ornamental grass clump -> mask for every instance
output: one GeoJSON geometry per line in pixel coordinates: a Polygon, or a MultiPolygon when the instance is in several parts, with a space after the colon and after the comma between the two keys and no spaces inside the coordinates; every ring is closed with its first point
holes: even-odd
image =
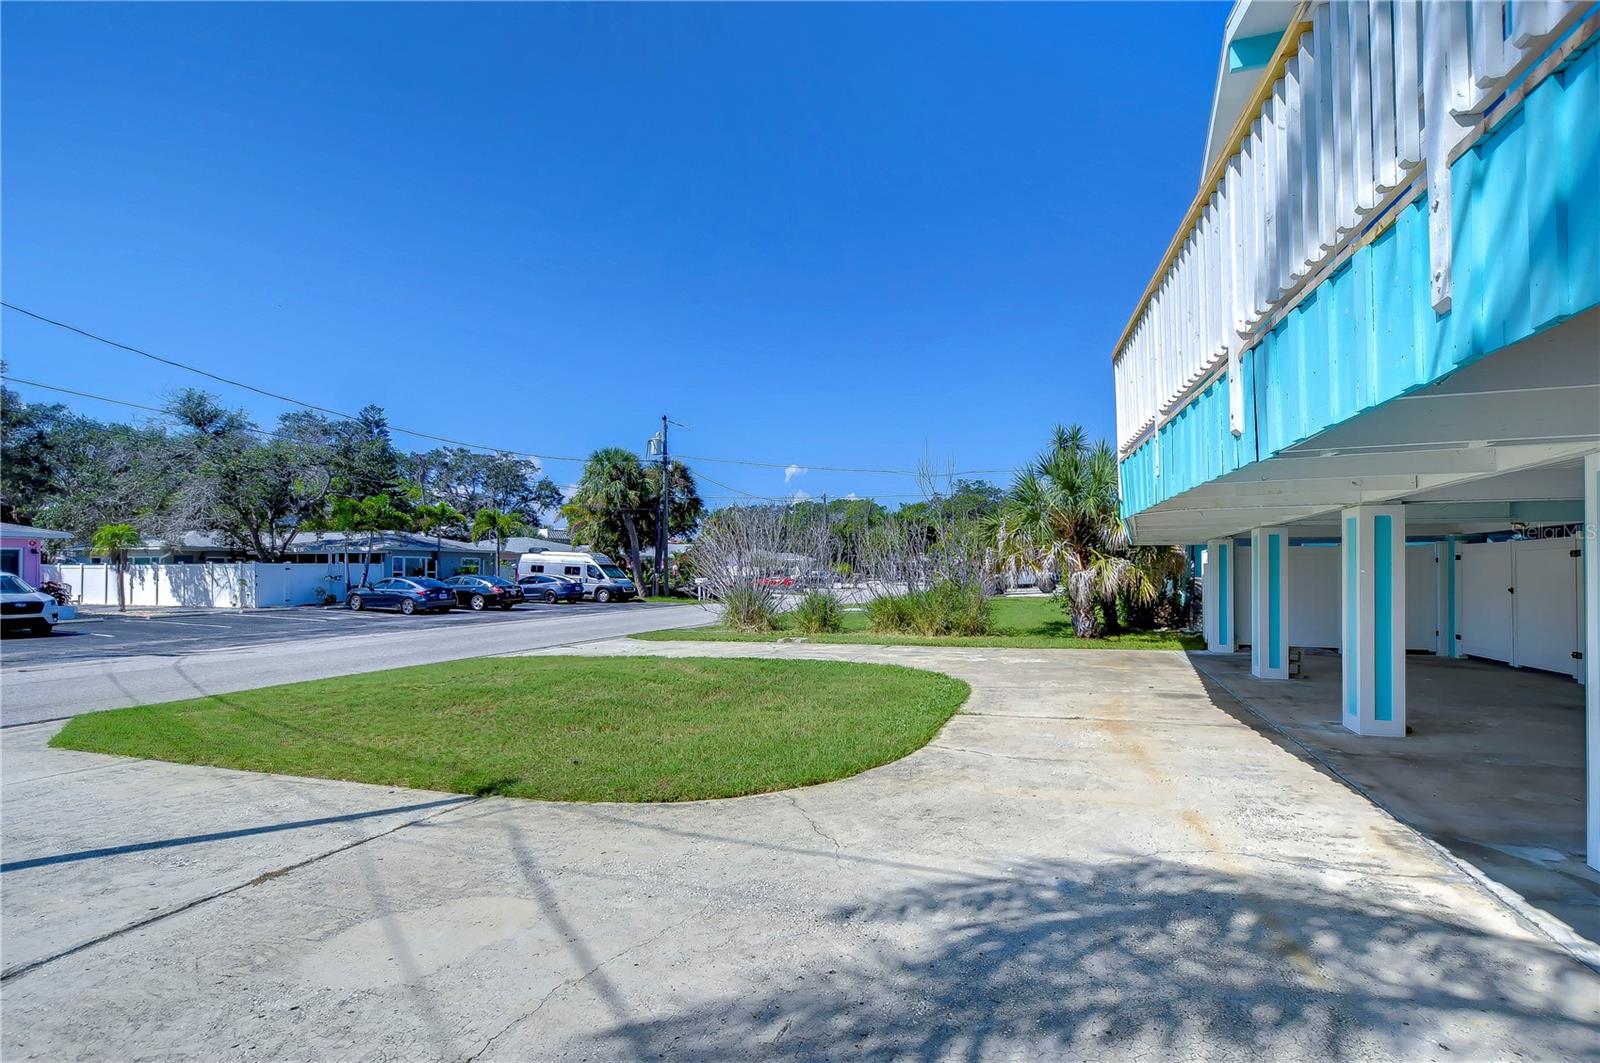
{"type": "Polygon", "coordinates": [[[923,589],[896,596],[877,599],[868,605],[868,625],[874,632],[931,636],[982,636],[992,631],[992,616],[989,599],[980,583],[945,580],[923,589]]]}
{"type": "Polygon", "coordinates": [[[835,596],[823,591],[812,591],[805,596],[790,615],[794,628],[802,633],[812,635],[842,632],[844,625],[842,605],[835,596]]]}
{"type": "Polygon", "coordinates": [[[733,630],[749,633],[763,633],[772,631],[776,628],[777,610],[771,596],[754,587],[730,587],[725,590],[719,600],[723,610],[723,624],[733,630]]]}

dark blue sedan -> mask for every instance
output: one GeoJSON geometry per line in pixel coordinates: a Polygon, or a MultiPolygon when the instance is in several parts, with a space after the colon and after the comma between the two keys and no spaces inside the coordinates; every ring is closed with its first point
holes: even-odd
{"type": "Polygon", "coordinates": [[[456,597],[454,591],[438,580],[422,577],[395,577],[382,580],[372,586],[362,586],[351,592],[347,600],[348,608],[357,611],[368,608],[395,609],[407,615],[420,611],[434,611],[447,612],[456,605],[456,597]]]}
{"type": "Polygon", "coordinates": [[[502,577],[471,574],[461,574],[443,581],[444,585],[452,589],[455,594],[458,603],[474,611],[481,611],[489,606],[495,606],[503,610],[509,610],[515,605],[524,601],[524,593],[518,585],[502,577]]]}
{"type": "Polygon", "coordinates": [[[581,583],[558,576],[539,574],[533,574],[520,578],[519,583],[527,601],[542,601],[552,604],[559,602],[581,602],[584,597],[584,591],[581,583]]]}

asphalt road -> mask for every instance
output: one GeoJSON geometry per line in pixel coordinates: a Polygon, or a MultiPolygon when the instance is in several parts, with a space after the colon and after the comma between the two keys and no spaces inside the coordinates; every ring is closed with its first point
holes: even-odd
{"type": "Polygon", "coordinates": [[[185,611],[168,616],[124,615],[102,612],[59,625],[50,637],[8,637],[0,647],[0,673],[41,664],[151,654],[170,656],[275,642],[336,637],[385,637],[399,631],[458,629],[464,624],[473,625],[556,621],[573,615],[640,608],[640,603],[538,605],[521,605],[508,612],[498,610],[475,613],[460,608],[447,614],[415,614],[411,616],[370,610],[356,613],[343,608],[197,612],[185,611]]]}
{"type": "Polygon", "coordinates": [[[7,726],[65,717],[89,711],[242,690],[260,686],[478,656],[489,656],[605,639],[645,630],[710,623],[712,616],[699,606],[634,603],[523,606],[511,611],[404,616],[398,614],[315,609],[145,617],[104,616],[63,624],[49,638],[7,638],[0,648],[0,724],[7,726]]]}

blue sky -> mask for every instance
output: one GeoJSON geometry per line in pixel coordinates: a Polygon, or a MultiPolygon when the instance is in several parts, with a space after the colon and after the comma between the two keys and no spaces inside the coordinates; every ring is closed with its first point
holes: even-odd
{"type": "MultiPolygon", "coordinates": [[[[1195,189],[1226,4],[1035,5],[5,5],[3,43],[3,281],[6,300],[137,346],[337,409],[379,402],[397,425],[534,453],[579,456],[600,445],[642,446],[664,411],[690,426],[673,448],[690,455],[795,464],[807,473],[696,461],[706,496],[914,493],[913,479],[812,467],[1010,469],[1036,452],[1058,420],[1112,434],[1110,348],[1195,189]]],[[[199,379],[4,312],[7,370],[18,376],[148,404],[199,379]]],[[[284,405],[217,386],[212,389],[269,424],[284,405]]],[[[551,461],[548,472],[565,484],[576,467],[551,461]]],[[[71,399],[99,417],[115,409],[71,399]]]]}

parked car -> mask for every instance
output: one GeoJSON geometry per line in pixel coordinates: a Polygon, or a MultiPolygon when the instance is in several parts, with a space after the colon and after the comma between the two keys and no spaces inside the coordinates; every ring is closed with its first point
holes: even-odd
{"type": "Polygon", "coordinates": [[[559,575],[575,580],[582,585],[586,596],[598,602],[625,601],[638,595],[638,589],[626,572],[605,554],[586,551],[541,551],[521,554],[516,569],[519,578],[531,575],[559,575]]]}
{"type": "Polygon", "coordinates": [[[442,582],[454,591],[457,603],[475,611],[480,611],[489,606],[495,606],[508,611],[515,605],[526,600],[522,587],[502,577],[465,574],[451,577],[442,582]]]}
{"type": "Polygon", "coordinates": [[[540,600],[552,604],[559,602],[581,602],[584,598],[584,589],[581,583],[561,576],[534,574],[522,578],[519,582],[527,600],[540,600]]]}
{"type": "Polygon", "coordinates": [[[49,635],[60,618],[60,606],[54,598],[30,586],[18,576],[8,573],[0,573],[0,634],[20,633],[49,635]]]}
{"type": "Polygon", "coordinates": [[[349,594],[346,602],[351,610],[358,611],[366,608],[395,609],[408,615],[418,611],[432,611],[447,612],[456,605],[455,591],[438,580],[422,577],[391,577],[369,586],[358,587],[349,594]]]}

